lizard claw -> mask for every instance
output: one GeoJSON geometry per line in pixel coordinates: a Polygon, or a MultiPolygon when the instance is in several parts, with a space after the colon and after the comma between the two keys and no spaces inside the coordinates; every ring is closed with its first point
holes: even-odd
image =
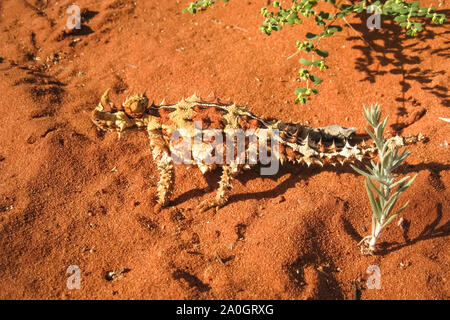
{"type": "Polygon", "coordinates": [[[160,212],[164,209],[165,209],[169,206],[169,202],[168,201],[164,203],[161,203],[159,202],[155,204],[154,209],[155,213],[159,213],[160,212]]]}
{"type": "Polygon", "coordinates": [[[154,212],[156,213],[160,213],[163,207],[160,203],[157,203],[154,207],[154,212]]]}
{"type": "Polygon", "coordinates": [[[157,200],[155,205],[154,206],[154,212],[157,213],[161,212],[161,211],[169,206],[170,202],[168,199],[161,198],[157,200]]]}
{"type": "Polygon", "coordinates": [[[210,208],[214,207],[214,201],[210,199],[209,199],[202,201],[197,207],[197,208],[200,212],[204,212],[210,209],[210,208]]]}
{"type": "Polygon", "coordinates": [[[215,199],[207,199],[203,201],[197,206],[197,208],[200,212],[204,212],[212,208],[215,208],[217,212],[218,210],[218,209],[224,205],[225,203],[220,202],[215,199]]]}
{"type": "Polygon", "coordinates": [[[111,100],[110,102],[109,95],[110,89],[107,89],[102,96],[100,101],[102,106],[103,107],[112,105],[111,104],[111,100]]]}

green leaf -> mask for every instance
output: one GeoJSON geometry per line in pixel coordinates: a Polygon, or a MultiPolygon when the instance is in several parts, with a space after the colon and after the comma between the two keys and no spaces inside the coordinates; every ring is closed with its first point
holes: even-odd
{"type": "Polygon", "coordinates": [[[309,71],[307,69],[303,68],[301,68],[300,70],[299,68],[298,74],[299,78],[303,79],[304,80],[308,80],[309,78],[309,71]]]}
{"type": "Polygon", "coordinates": [[[364,176],[368,178],[371,176],[370,174],[363,171],[353,165],[350,165],[355,171],[364,176]]]}
{"type": "Polygon", "coordinates": [[[306,97],[302,96],[303,95],[298,95],[296,99],[296,102],[299,102],[301,104],[306,104],[307,102],[307,101],[306,97]]]}
{"type": "Polygon", "coordinates": [[[315,67],[319,67],[324,61],[323,59],[317,59],[319,60],[315,60],[313,63],[314,68],[315,67]]]}
{"type": "Polygon", "coordinates": [[[376,192],[379,196],[384,198],[384,194],[380,191],[370,179],[368,179],[368,182],[371,188],[376,191],[376,192]]]}
{"type": "MultiPolygon", "coordinates": [[[[383,159],[381,159],[381,164],[383,168],[387,168],[389,164],[390,160],[391,162],[391,157],[392,151],[390,150],[388,151],[384,154],[383,155],[383,159]]],[[[384,146],[383,147],[384,149],[384,146]]]]}
{"type": "Polygon", "coordinates": [[[317,49],[315,49],[315,51],[319,56],[327,58],[325,57],[328,57],[328,52],[323,50],[317,49]]]}
{"type": "Polygon", "coordinates": [[[394,18],[396,19],[393,19],[397,22],[403,22],[407,20],[407,16],[401,15],[398,16],[394,18]]]}
{"type": "Polygon", "coordinates": [[[310,77],[311,82],[312,81],[316,84],[320,84],[322,81],[323,80],[318,77],[314,75],[310,74],[309,79],[310,77]]]}
{"type": "Polygon", "coordinates": [[[409,8],[403,8],[402,10],[401,8],[398,12],[401,14],[407,14],[411,11],[410,10],[409,8]]]}
{"type": "Polygon", "coordinates": [[[420,8],[418,11],[417,15],[420,16],[425,16],[427,14],[428,8],[420,8]]]}
{"type": "Polygon", "coordinates": [[[296,23],[301,23],[301,18],[300,20],[296,14],[291,14],[287,17],[286,22],[288,25],[292,25],[296,23]]]}
{"type": "Polygon", "coordinates": [[[323,19],[329,20],[333,19],[333,15],[332,14],[327,12],[322,12],[322,10],[319,14],[319,16],[323,19]]]}
{"type": "Polygon", "coordinates": [[[390,185],[391,190],[392,189],[399,184],[403,183],[410,177],[408,176],[405,177],[390,185]]]}
{"type": "Polygon", "coordinates": [[[417,177],[417,174],[412,178],[403,186],[404,190],[408,189],[410,187],[417,177]]]}
{"type": "Polygon", "coordinates": [[[385,217],[388,217],[390,213],[395,205],[398,199],[399,195],[397,192],[396,194],[392,195],[384,205],[383,211],[384,211],[383,213],[385,217]]]}
{"type": "Polygon", "coordinates": [[[366,178],[365,183],[365,185],[368,196],[372,209],[373,213],[377,220],[378,221],[379,221],[381,216],[381,212],[379,204],[379,202],[374,198],[368,182],[369,178],[366,178]]]}
{"type": "Polygon", "coordinates": [[[314,63],[309,60],[304,58],[300,58],[299,61],[300,63],[304,65],[309,66],[313,64],[314,63]]]}
{"type": "Polygon", "coordinates": [[[402,208],[401,208],[386,221],[385,222],[382,226],[383,229],[386,225],[387,225],[396,217],[404,211],[409,203],[409,199],[402,208]]]}
{"type": "Polygon", "coordinates": [[[334,33],[342,31],[342,27],[340,26],[334,25],[330,25],[327,29],[328,32],[334,33]]]}
{"type": "Polygon", "coordinates": [[[310,40],[316,40],[320,37],[317,35],[309,32],[306,34],[306,38],[310,40]]]}
{"type": "Polygon", "coordinates": [[[307,88],[297,88],[294,92],[294,94],[298,95],[302,93],[306,92],[307,88]]]}
{"type": "Polygon", "coordinates": [[[422,31],[422,24],[420,23],[414,23],[414,26],[417,31],[420,32],[422,31]]]}
{"type": "Polygon", "coordinates": [[[382,139],[383,137],[383,132],[384,128],[383,128],[382,124],[379,124],[376,129],[376,135],[377,139],[382,139]]]}
{"type": "Polygon", "coordinates": [[[352,12],[352,10],[344,10],[340,9],[342,10],[336,14],[335,17],[339,19],[343,18],[351,14],[352,12]]]}
{"type": "Polygon", "coordinates": [[[365,127],[366,131],[371,138],[376,142],[377,140],[377,138],[372,131],[367,128],[366,129],[365,127]]]}

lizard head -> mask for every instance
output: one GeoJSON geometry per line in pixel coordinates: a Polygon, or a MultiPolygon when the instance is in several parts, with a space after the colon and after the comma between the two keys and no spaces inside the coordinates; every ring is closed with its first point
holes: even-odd
{"type": "Polygon", "coordinates": [[[91,112],[91,118],[94,124],[100,129],[104,131],[116,131],[120,134],[124,129],[135,126],[141,123],[142,118],[148,106],[148,99],[145,93],[133,95],[126,99],[121,106],[117,107],[109,100],[109,88],[103,95],[97,107],[91,112]]]}
{"type": "Polygon", "coordinates": [[[145,92],[141,94],[137,94],[126,98],[122,105],[125,113],[129,116],[133,118],[137,118],[142,117],[147,109],[149,103],[149,99],[147,97],[145,92]]]}

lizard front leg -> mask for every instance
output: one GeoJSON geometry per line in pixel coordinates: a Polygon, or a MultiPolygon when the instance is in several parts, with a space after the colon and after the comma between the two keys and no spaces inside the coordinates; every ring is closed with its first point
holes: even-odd
{"type": "Polygon", "coordinates": [[[148,130],[148,131],[153,158],[156,162],[160,176],[158,185],[157,189],[158,195],[158,206],[157,210],[161,207],[167,206],[170,200],[173,191],[174,179],[174,170],[173,161],[171,157],[168,145],[162,134],[161,130],[157,129],[152,130],[148,130]]]}
{"type": "Polygon", "coordinates": [[[238,173],[237,167],[228,165],[221,168],[223,169],[221,179],[219,183],[219,187],[215,199],[208,199],[203,201],[199,204],[198,209],[202,212],[214,207],[217,209],[221,207],[227,203],[232,187],[232,183],[233,179],[238,173]]]}

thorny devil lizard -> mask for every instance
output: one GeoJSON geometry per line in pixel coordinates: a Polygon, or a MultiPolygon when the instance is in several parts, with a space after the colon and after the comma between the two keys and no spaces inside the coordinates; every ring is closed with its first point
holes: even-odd
{"type": "MultiPolygon", "coordinates": [[[[276,161],[284,162],[303,163],[307,165],[316,164],[322,166],[329,164],[333,165],[373,158],[377,152],[373,144],[367,144],[363,141],[352,146],[349,142],[356,130],[355,128],[346,128],[336,125],[319,128],[313,128],[297,123],[286,123],[273,119],[263,119],[249,112],[247,107],[224,103],[219,100],[213,101],[203,100],[194,95],[175,104],[150,105],[146,93],[130,96],[119,106],[113,104],[109,98],[109,89],[103,95],[99,104],[92,112],[92,120],[97,127],[105,131],[117,131],[120,139],[121,132],[128,128],[136,127],[146,129],[148,133],[153,157],[157,164],[160,176],[157,189],[158,195],[158,209],[168,205],[174,187],[174,154],[180,154],[180,142],[185,141],[194,142],[195,131],[194,124],[199,125],[203,133],[208,130],[216,130],[225,135],[231,130],[239,130],[257,132],[266,130],[265,143],[261,143],[261,136],[257,142],[246,139],[244,152],[248,156],[251,150],[261,152],[260,146],[267,146],[273,137],[275,130],[279,133],[277,143],[276,161]],[[174,132],[182,130],[183,133],[175,137],[174,132]]],[[[210,139],[202,139],[200,145],[189,150],[181,150],[183,155],[193,159],[190,164],[198,166],[203,173],[212,170],[218,166],[222,166],[222,173],[216,197],[201,202],[197,209],[204,211],[210,208],[218,208],[226,204],[230,194],[233,179],[241,170],[257,163],[255,160],[251,163],[233,160],[227,153],[225,142],[215,144],[214,153],[221,153],[222,159],[226,156],[228,161],[220,163],[206,161],[205,153],[211,155],[211,145],[214,141],[214,137],[210,139]]],[[[403,145],[404,139],[399,137],[391,138],[394,145],[403,145]]],[[[234,150],[234,139],[232,147],[235,158],[237,154],[234,150]]]]}

